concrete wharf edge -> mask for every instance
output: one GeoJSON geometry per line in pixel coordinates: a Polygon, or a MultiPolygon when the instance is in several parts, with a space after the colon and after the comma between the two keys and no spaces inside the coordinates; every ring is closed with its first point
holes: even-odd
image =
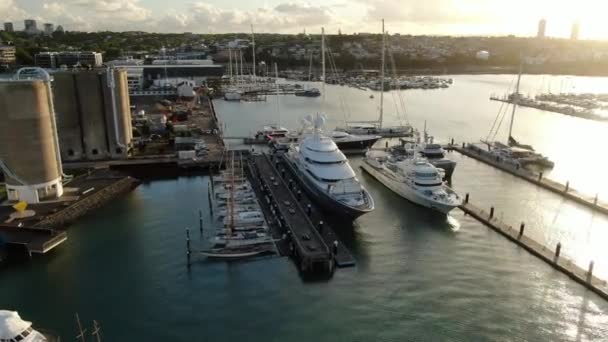
{"type": "MultiPolygon", "coordinates": [[[[327,219],[322,215],[322,211],[317,206],[315,202],[309,197],[304,189],[301,190],[301,195],[304,200],[301,203],[305,202],[310,204],[312,209],[310,218],[315,222],[324,221],[324,226],[323,230],[320,234],[328,246],[332,246],[334,241],[338,241],[338,247],[337,252],[334,256],[334,260],[338,267],[342,268],[356,266],[356,261],[346,246],[337,235],[329,224],[327,219]]],[[[277,157],[279,162],[282,163],[286,171],[292,176],[296,183],[300,183],[300,179],[294,175],[292,170],[286,163],[282,157],[277,157]]]]}
{"type": "Polygon", "coordinates": [[[19,227],[10,225],[0,224],[0,231],[7,240],[6,244],[18,244],[25,245],[29,253],[38,254],[45,254],[67,240],[67,233],[64,231],[57,231],[52,229],[29,227],[19,227]]]}
{"type": "Polygon", "coordinates": [[[538,186],[562,196],[568,199],[602,213],[608,215],[608,204],[590,197],[583,194],[576,190],[552,180],[545,178],[541,178],[540,175],[522,168],[518,169],[510,165],[498,162],[493,159],[478,154],[474,151],[468,148],[455,145],[446,145],[444,149],[456,151],[466,156],[477,160],[497,168],[514,176],[518,177],[538,186]]]}
{"type": "Polygon", "coordinates": [[[473,217],[488,227],[494,230],[547,263],[555,269],[561,272],[606,300],[608,300],[608,283],[598,278],[584,270],[573,262],[565,257],[560,255],[556,259],[556,253],[530,238],[524,234],[520,235],[520,231],[511,227],[477,207],[467,202],[458,207],[467,214],[473,217]]]}
{"type": "MultiPolygon", "coordinates": [[[[286,226],[291,232],[291,236],[295,246],[297,254],[300,258],[300,269],[305,272],[312,271],[315,264],[319,263],[323,264],[328,263],[331,259],[330,251],[301,207],[297,205],[297,201],[280,176],[274,169],[269,159],[264,155],[253,156],[253,161],[261,180],[267,187],[272,195],[270,201],[276,203],[278,212],[286,222],[286,226]],[[308,238],[304,238],[305,234],[308,238]],[[290,202],[288,205],[286,201],[290,202]]],[[[264,197],[262,201],[267,200],[264,197]]]]}

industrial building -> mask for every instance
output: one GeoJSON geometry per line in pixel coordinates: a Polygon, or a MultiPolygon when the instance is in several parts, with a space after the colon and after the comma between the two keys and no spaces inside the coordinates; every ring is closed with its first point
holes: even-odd
{"type": "Polygon", "coordinates": [[[8,200],[13,201],[25,201],[29,203],[37,203],[44,200],[55,199],[63,195],[62,178],[62,168],[58,145],[57,131],[53,108],[53,104],[48,74],[46,79],[6,80],[0,81],[0,167],[4,173],[8,200]]]}
{"type": "Polygon", "coordinates": [[[0,66],[6,65],[10,65],[15,64],[16,60],[16,50],[15,46],[10,45],[6,45],[0,44],[0,66]]]}
{"type": "Polygon", "coordinates": [[[37,67],[48,69],[52,69],[57,68],[57,63],[56,52],[41,52],[34,55],[34,62],[37,67]]]}
{"type": "Polygon", "coordinates": [[[5,22],[4,25],[4,31],[9,32],[14,32],[14,27],[12,22],[5,22]]]}
{"type": "Polygon", "coordinates": [[[53,73],[54,78],[53,87],[62,160],[67,161],[111,159],[120,159],[128,157],[132,147],[132,130],[127,78],[127,74],[124,70],[108,69],[65,71],[58,71],[53,73]]]}
{"type": "Polygon", "coordinates": [[[80,66],[100,67],[103,63],[103,61],[101,53],[95,52],[86,52],[78,51],[76,52],[42,52],[35,55],[35,65],[42,68],[57,68],[63,66],[69,67],[80,66]]]}

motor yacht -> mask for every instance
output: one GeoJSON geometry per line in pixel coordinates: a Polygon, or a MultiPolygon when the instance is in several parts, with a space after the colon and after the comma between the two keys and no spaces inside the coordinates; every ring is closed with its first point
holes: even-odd
{"type": "Polygon", "coordinates": [[[332,139],[321,133],[321,128],[324,123],[324,118],[317,115],[314,124],[314,134],[305,137],[297,144],[292,145],[284,157],[292,172],[297,176],[307,192],[325,209],[335,214],[354,219],[374,209],[374,201],[366,189],[361,185],[347,159],[332,139]]]}
{"type": "Polygon", "coordinates": [[[439,212],[445,214],[462,203],[461,197],[445,184],[442,180],[443,176],[439,169],[438,169],[423,158],[410,158],[399,160],[395,159],[388,153],[377,151],[371,151],[366,154],[364,161],[361,167],[367,172],[388,188],[402,197],[414,203],[439,212]]]}

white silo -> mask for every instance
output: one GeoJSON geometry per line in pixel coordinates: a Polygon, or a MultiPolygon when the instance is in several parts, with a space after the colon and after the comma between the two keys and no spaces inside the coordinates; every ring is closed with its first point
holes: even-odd
{"type": "Polygon", "coordinates": [[[4,173],[6,182],[7,196],[10,201],[25,201],[29,203],[37,203],[43,200],[59,198],[63,193],[62,180],[62,169],[50,85],[50,79],[49,74],[41,70],[42,74],[27,74],[31,77],[24,80],[21,76],[23,69],[17,73],[16,79],[0,81],[0,167],[4,173]]]}

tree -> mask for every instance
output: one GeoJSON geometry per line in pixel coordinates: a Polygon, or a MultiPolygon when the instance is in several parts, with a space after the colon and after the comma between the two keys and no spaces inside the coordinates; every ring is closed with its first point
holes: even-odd
{"type": "Polygon", "coordinates": [[[16,47],[16,54],[15,52],[17,63],[23,65],[33,65],[34,63],[34,59],[30,53],[26,50],[20,47],[16,47]]]}

